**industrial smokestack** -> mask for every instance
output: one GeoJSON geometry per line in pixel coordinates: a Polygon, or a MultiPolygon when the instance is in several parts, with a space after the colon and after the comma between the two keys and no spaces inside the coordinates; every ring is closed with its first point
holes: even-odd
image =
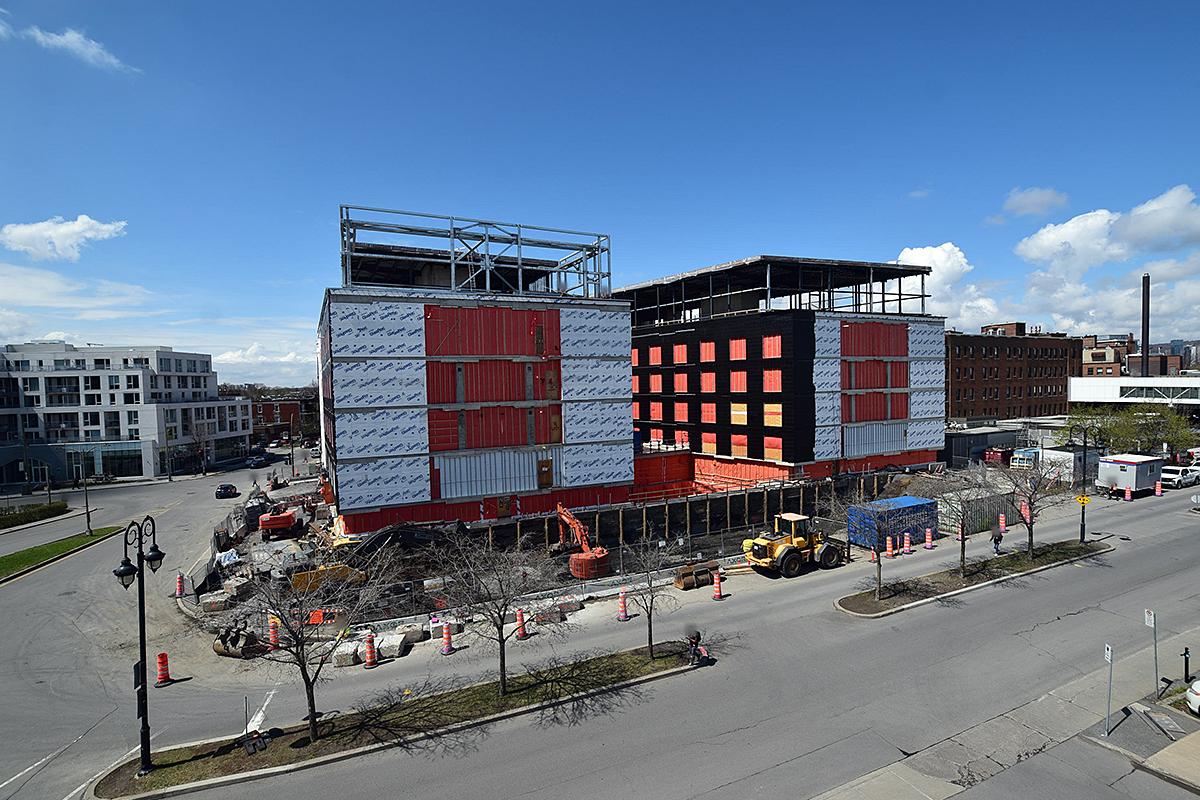
{"type": "Polygon", "coordinates": [[[1142,354],[1141,363],[1141,377],[1149,377],[1150,312],[1150,273],[1144,273],[1142,279],[1142,325],[1141,334],[1142,338],[1141,349],[1142,354]]]}

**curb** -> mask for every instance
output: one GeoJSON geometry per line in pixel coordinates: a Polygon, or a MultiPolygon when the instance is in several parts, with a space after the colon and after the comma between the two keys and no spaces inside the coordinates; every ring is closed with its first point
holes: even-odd
{"type": "MultiPolygon", "coordinates": [[[[49,523],[83,516],[87,513],[86,510],[81,510],[68,508],[65,513],[53,516],[37,521],[7,528],[0,529],[0,535],[18,532],[49,523]]],[[[94,513],[101,509],[95,508],[91,510],[94,513]]]]}
{"type": "MultiPolygon", "coordinates": [[[[126,795],[112,800],[154,800],[202,791],[207,789],[244,783],[348,760],[353,758],[450,733],[466,730],[609,692],[651,682],[696,669],[691,666],[680,666],[597,689],[506,711],[427,732],[399,741],[381,742],[296,763],[224,776],[134,795],[126,795]]],[[[120,764],[89,782],[83,796],[87,800],[111,800],[94,794],[94,786],[120,764]]],[[[229,736],[176,745],[169,749],[230,741],[229,736]]]]}
{"type": "Polygon", "coordinates": [[[1105,544],[1103,549],[1044,565],[1033,569],[1011,574],[970,586],[937,595],[876,613],[866,614],[849,610],[841,605],[842,597],[834,601],[834,608],[851,616],[867,619],[876,619],[888,616],[910,609],[936,602],[943,599],[963,594],[1000,583],[1096,556],[1113,550],[1113,546],[1105,544]]]}
{"type": "Polygon", "coordinates": [[[11,574],[0,579],[0,586],[8,583],[56,562],[76,554],[83,550],[87,549],[107,540],[121,533],[121,529],[96,538],[71,550],[52,557],[40,563],[11,574]]]}

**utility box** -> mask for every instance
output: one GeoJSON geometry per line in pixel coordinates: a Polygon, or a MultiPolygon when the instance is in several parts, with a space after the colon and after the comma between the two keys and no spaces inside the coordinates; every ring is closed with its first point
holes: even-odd
{"type": "Polygon", "coordinates": [[[1133,454],[1119,454],[1101,457],[1099,461],[1096,485],[1099,490],[1111,492],[1123,492],[1128,489],[1135,494],[1142,491],[1153,490],[1156,484],[1161,478],[1161,470],[1164,462],[1161,457],[1133,454]]]}
{"type": "Polygon", "coordinates": [[[913,543],[923,542],[926,528],[930,529],[934,536],[938,537],[938,506],[935,500],[911,496],[903,496],[852,506],[848,511],[848,538],[854,544],[873,549],[883,549],[886,545],[886,537],[891,536],[894,544],[902,544],[904,533],[909,533],[913,543]]]}

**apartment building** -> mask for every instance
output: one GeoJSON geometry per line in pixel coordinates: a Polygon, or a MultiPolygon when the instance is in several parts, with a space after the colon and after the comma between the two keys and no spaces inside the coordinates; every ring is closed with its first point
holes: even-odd
{"type": "Polygon", "coordinates": [[[252,426],[249,402],[241,398],[218,398],[216,376],[208,354],[178,352],[166,346],[112,347],[95,345],[75,346],[58,340],[5,345],[0,353],[0,483],[73,479],[86,474],[107,474],[117,477],[156,476],[244,456],[252,426]]]}
{"type": "Polygon", "coordinates": [[[987,419],[1005,419],[1068,413],[1068,379],[1079,374],[1083,348],[1082,339],[1059,333],[1043,333],[1038,329],[1028,330],[1026,324],[1018,322],[983,326],[979,334],[946,331],[946,397],[947,417],[956,420],[987,419]]]}

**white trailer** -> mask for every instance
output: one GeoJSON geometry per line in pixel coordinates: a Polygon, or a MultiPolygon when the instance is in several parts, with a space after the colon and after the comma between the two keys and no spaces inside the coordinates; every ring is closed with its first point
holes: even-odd
{"type": "Polygon", "coordinates": [[[1156,484],[1161,478],[1161,471],[1164,461],[1161,457],[1132,454],[1119,454],[1100,457],[1096,482],[1097,489],[1111,493],[1123,494],[1127,488],[1132,494],[1154,489],[1156,484]]]}

